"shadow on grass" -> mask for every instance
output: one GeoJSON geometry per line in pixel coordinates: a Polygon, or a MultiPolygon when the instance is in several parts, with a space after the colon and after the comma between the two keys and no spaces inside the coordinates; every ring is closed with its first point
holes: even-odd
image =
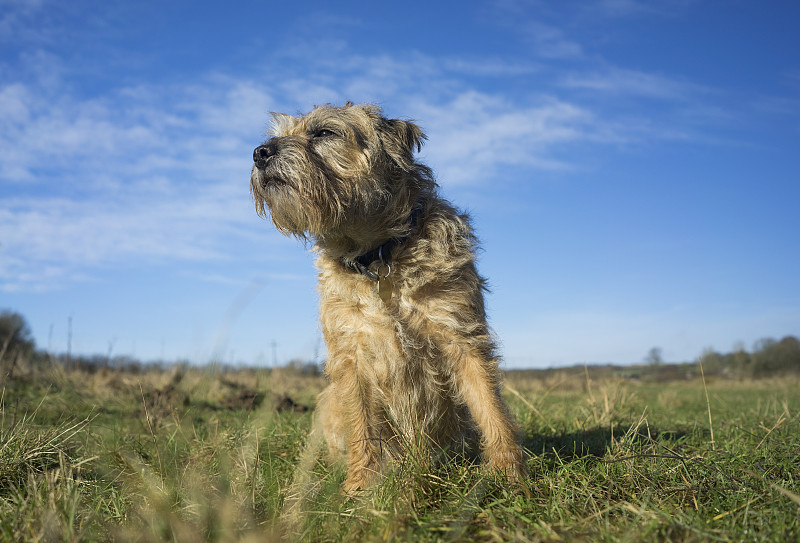
{"type": "Polygon", "coordinates": [[[626,433],[617,426],[591,428],[575,432],[545,435],[547,434],[526,435],[523,441],[524,448],[533,454],[541,457],[544,462],[551,465],[583,459],[588,460],[599,460],[606,456],[623,437],[627,448],[651,448],[659,444],[677,443],[687,436],[686,432],[678,431],[659,431],[651,428],[647,433],[638,432],[632,433],[626,433]]]}

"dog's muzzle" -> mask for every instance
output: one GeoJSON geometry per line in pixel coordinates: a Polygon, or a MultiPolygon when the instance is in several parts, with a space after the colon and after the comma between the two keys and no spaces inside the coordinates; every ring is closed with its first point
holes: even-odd
{"type": "Polygon", "coordinates": [[[259,169],[262,170],[266,168],[270,158],[277,154],[278,148],[276,141],[276,138],[272,138],[265,143],[256,148],[253,153],[253,158],[255,166],[259,169]]]}

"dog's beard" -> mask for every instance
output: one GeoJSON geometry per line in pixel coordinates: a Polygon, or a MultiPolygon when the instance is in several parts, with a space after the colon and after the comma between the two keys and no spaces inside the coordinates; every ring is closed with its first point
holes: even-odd
{"type": "MultiPolygon", "coordinates": [[[[311,185],[306,181],[297,181],[270,168],[263,170],[253,169],[251,181],[251,188],[257,210],[261,216],[269,215],[276,228],[285,235],[292,235],[303,239],[314,238],[334,227],[332,218],[337,215],[332,208],[335,198],[319,193],[313,193],[308,190],[311,185]]],[[[325,186],[323,181],[317,180],[317,187],[325,186]]]]}

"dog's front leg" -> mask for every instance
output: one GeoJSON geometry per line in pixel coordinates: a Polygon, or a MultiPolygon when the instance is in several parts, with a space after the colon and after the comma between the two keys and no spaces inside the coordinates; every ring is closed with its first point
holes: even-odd
{"type": "Polygon", "coordinates": [[[380,414],[375,405],[374,387],[358,375],[356,360],[351,355],[332,362],[330,375],[335,387],[335,399],[343,415],[342,422],[348,434],[348,475],[343,489],[347,492],[367,488],[379,470],[381,458],[380,426],[378,422],[380,414]]]}
{"type": "Polygon", "coordinates": [[[517,433],[500,394],[499,373],[496,360],[484,356],[478,349],[454,342],[448,348],[448,355],[455,363],[455,374],[457,388],[471,415],[482,435],[482,443],[485,456],[490,468],[504,474],[512,479],[517,479],[525,474],[524,455],[517,439],[517,433]]]}

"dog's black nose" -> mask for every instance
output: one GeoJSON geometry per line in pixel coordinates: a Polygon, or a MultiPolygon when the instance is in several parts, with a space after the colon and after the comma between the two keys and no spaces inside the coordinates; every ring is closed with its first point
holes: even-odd
{"type": "Polygon", "coordinates": [[[255,164],[260,168],[265,168],[269,158],[277,154],[278,148],[274,137],[264,144],[256,148],[253,153],[253,159],[255,164]]]}

